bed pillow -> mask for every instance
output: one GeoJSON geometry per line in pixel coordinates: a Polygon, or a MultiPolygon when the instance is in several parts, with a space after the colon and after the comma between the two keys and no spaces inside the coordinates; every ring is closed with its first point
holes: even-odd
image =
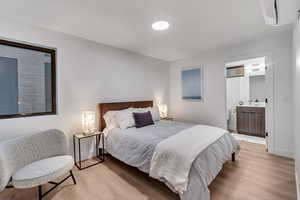
{"type": "Polygon", "coordinates": [[[152,107],[150,110],[150,111],[152,115],[153,120],[155,121],[159,121],[160,119],[160,114],[158,106],[154,106],[156,107],[152,107]]]}
{"type": "Polygon", "coordinates": [[[116,116],[119,111],[108,111],[108,113],[107,111],[103,117],[105,121],[107,131],[108,130],[110,130],[114,128],[119,128],[119,125],[117,121],[116,116]]]}
{"type": "Polygon", "coordinates": [[[159,109],[157,106],[153,107],[140,108],[136,108],[135,107],[134,112],[139,113],[150,111],[152,116],[152,118],[154,121],[158,121],[160,120],[160,116],[159,109]]]}
{"type": "Polygon", "coordinates": [[[129,109],[121,110],[116,114],[116,119],[118,124],[121,129],[125,129],[127,128],[134,127],[135,125],[135,123],[133,117],[133,113],[134,109],[132,108],[127,108],[129,109]]]}
{"type": "Polygon", "coordinates": [[[136,128],[139,128],[154,124],[152,117],[152,115],[150,111],[142,113],[135,113],[134,111],[133,116],[135,123],[136,128]]]}

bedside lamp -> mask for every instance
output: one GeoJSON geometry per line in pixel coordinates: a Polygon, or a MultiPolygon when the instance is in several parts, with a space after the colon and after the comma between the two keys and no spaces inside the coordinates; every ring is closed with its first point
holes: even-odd
{"type": "Polygon", "coordinates": [[[163,104],[160,104],[159,106],[160,116],[162,119],[167,118],[168,112],[167,114],[168,108],[167,110],[167,105],[163,104]]]}
{"type": "Polygon", "coordinates": [[[95,120],[96,116],[94,115],[96,115],[94,111],[84,111],[82,114],[82,125],[83,133],[87,135],[94,133],[96,131],[95,124],[95,120]]]}

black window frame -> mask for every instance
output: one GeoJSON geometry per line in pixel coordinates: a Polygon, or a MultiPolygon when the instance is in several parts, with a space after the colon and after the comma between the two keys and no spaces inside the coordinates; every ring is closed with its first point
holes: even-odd
{"type": "Polygon", "coordinates": [[[0,45],[2,45],[31,50],[37,51],[45,53],[49,53],[51,56],[51,80],[52,106],[52,110],[51,112],[47,112],[27,113],[21,113],[9,115],[1,115],[0,113],[0,119],[16,118],[25,117],[39,116],[48,115],[56,115],[57,113],[57,104],[56,83],[56,49],[42,47],[29,44],[2,39],[0,39],[0,45]]]}

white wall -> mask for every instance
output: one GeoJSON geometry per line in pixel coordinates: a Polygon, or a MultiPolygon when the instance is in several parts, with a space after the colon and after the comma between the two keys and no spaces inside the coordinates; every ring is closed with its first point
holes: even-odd
{"type": "Polygon", "coordinates": [[[230,130],[237,130],[236,111],[236,107],[238,104],[240,100],[240,77],[237,77],[233,78],[228,78],[227,77],[226,82],[227,106],[227,115],[226,113],[227,119],[227,124],[228,122],[227,129],[230,130]]]}
{"type": "Polygon", "coordinates": [[[244,77],[240,78],[240,92],[239,90],[240,96],[240,101],[242,101],[246,104],[248,103],[250,99],[249,94],[250,96],[250,86],[249,77],[244,77]]]}
{"type": "Polygon", "coordinates": [[[224,68],[225,63],[240,60],[264,56],[268,55],[273,63],[266,63],[272,66],[274,73],[274,133],[273,137],[274,145],[272,152],[281,155],[292,156],[293,152],[293,143],[291,107],[291,88],[292,84],[291,79],[291,62],[292,36],[291,31],[275,35],[218,50],[206,52],[200,55],[171,63],[170,74],[170,114],[177,119],[185,121],[197,122],[207,124],[214,125],[225,128],[226,126],[226,96],[224,68]],[[201,102],[189,102],[181,100],[181,92],[180,73],[181,67],[203,65],[204,67],[204,100],[201,102]]]}
{"type": "Polygon", "coordinates": [[[97,110],[97,104],[101,102],[136,100],[156,100],[167,104],[168,98],[169,76],[169,63],[164,61],[144,56],[124,50],[118,49],[60,33],[26,25],[17,23],[0,18],[0,36],[4,37],[57,48],[58,108],[58,115],[12,119],[0,119],[0,140],[51,128],[56,128],[64,130],[68,135],[71,140],[71,135],[81,130],[81,111],[88,109],[97,110]]]}
{"type": "Polygon", "coordinates": [[[266,89],[265,76],[263,75],[259,75],[261,76],[251,76],[249,77],[250,81],[250,100],[255,101],[256,99],[260,102],[264,102],[266,97],[267,97],[266,93],[266,89]]]}
{"type": "Polygon", "coordinates": [[[240,100],[240,88],[241,86],[240,81],[241,77],[236,77],[234,78],[227,78],[226,80],[226,84],[227,102],[227,110],[231,109],[234,106],[238,105],[238,104],[240,100]]]}
{"type": "Polygon", "coordinates": [[[300,179],[300,125],[299,121],[300,117],[300,22],[298,21],[295,25],[293,35],[293,98],[293,123],[294,130],[295,152],[295,166],[297,181],[298,199],[300,198],[299,194],[300,190],[299,177],[300,179]]]}
{"type": "Polygon", "coordinates": [[[226,81],[226,93],[227,111],[228,127],[226,127],[230,130],[237,130],[236,108],[239,104],[240,100],[241,101],[246,105],[249,101],[249,77],[236,77],[232,78],[227,78],[226,81]]]}

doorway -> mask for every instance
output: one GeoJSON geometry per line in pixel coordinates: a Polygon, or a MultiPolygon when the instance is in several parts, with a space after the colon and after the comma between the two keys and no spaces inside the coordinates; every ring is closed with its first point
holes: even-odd
{"type": "Polygon", "coordinates": [[[272,99],[272,93],[271,93],[273,86],[271,81],[273,76],[268,73],[272,72],[268,69],[266,57],[257,57],[255,58],[241,60],[225,63],[226,77],[226,104],[227,124],[227,128],[237,139],[266,145],[266,149],[269,149],[269,139],[270,133],[269,128],[272,124],[272,117],[271,119],[272,108],[267,100],[272,99]]]}

